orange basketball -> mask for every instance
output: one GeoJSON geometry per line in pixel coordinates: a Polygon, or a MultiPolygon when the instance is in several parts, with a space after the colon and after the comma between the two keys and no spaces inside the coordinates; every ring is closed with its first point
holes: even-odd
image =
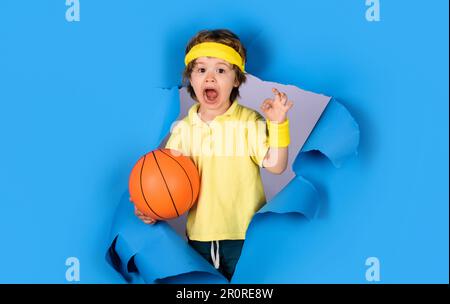
{"type": "Polygon", "coordinates": [[[166,220],[175,218],[180,216],[192,207],[196,201],[198,196],[200,184],[199,174],[195,165],[190,158],[182,155],[176,151],[172,151],[168,149],[157,149],[141,157],[132,169],[129,180],[129,188],[131,199],[139,211],[152,218],[158,220],[166,220]]]}

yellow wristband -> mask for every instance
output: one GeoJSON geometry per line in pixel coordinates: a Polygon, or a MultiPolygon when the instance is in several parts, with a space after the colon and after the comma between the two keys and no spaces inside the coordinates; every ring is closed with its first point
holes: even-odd
{"type": "Polygon", "coordinates": [[[269,136],[269,146],[272,147],[286,147],[290,144],[289,121],[287,118],[286,121],[282,123],[277,123],[267,120],[267,124],[269,136]]]}

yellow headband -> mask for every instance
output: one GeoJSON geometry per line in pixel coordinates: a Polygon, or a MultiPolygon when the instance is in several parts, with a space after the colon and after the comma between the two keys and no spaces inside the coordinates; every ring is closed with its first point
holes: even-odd
{"type": "Polygon", "coordinates": [[[204,42],[193,46],[185,57],[185,64],[186,66],[192,61],[200,57],[214,57],[222,59],[232,64],[236,65],[244,72],[245,65],[239,53],[231,47],[220,43],[212,42],[204,42]]]}

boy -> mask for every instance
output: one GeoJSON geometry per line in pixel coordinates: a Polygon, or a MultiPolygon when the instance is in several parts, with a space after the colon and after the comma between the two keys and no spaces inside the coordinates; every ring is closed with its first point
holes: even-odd
{"type": "MultiPolygon", "coordinates": [[[[287,163],[289,139],[289,124],[286,114],[293,104],[285,94],[273,89],[274,99],[266,99],[260,107],[266,117],[267,125],[259,113],[238,104],[239,86],[246,80],[245,73],[246,51],[237,36],[228,30],[206,30],[200,32],[190,40],[186,48],[185,67],[183,80],[191,97],[198,102],[191,107],[187,116],[174,127],[166,147],[191,157],[199,171],[201,179],[201,187],[197,203],[188,213],[186,232],[189,244],[230,281],[241,253],[246,231],[252,217],[266,202],[259,169],[262,167],[274,174],[281,174],[286,169],[287,163]],[[256,132],[258,123],[264,126],[263,132],[256,132]],[[256,141],[257,133],[261,136],[256,141]]],[[[157,221],[143,215],[135,208],[136,215],[147,224],[152,224],[157,221]]]]}

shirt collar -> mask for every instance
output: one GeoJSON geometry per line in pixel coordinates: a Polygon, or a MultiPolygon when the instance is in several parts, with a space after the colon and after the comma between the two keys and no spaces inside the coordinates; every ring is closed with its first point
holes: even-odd
{"type": "MultiPolygon", "coordinates": [[[[204,123],[198,115],[198,110],[200,105],[197,101],[189,110],[188,115],[189,119],[192,124],[197,124],[204,123]]],[[[238,105],[238,103],[237,99],[236,99],[227,110],[226,112],[222,114],[215,117],[213,121],[215,121],[223,118],[230,117],[233,115],[238,105]]]]}

